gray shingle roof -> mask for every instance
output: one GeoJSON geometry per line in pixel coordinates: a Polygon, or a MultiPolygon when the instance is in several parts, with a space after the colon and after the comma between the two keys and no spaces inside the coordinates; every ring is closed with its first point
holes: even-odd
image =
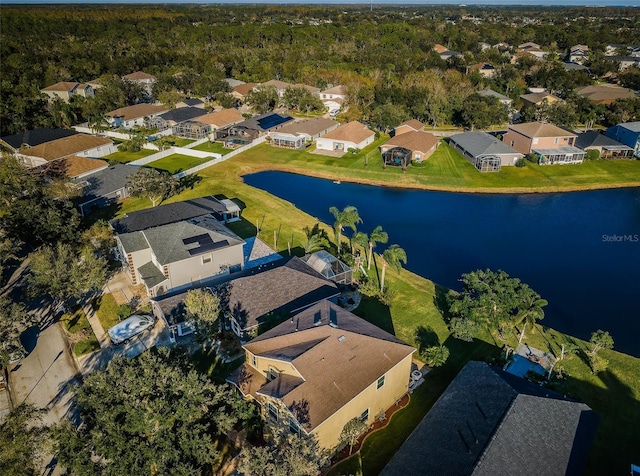
{"type": "Polygon", "coordinates": [[[164,276],[162,272],[153,262],[149,261],[150,262],[146,263],[138,268],[139,273],[141,278],[150,289],[165,281],[169,279],[164,276]]]}
{"type": "MultiPolygon", "coordinates": [[[[207,235],[216,246],[215,250],[237,245],[242,245],[244,241],[227,228],[211,217],[204,216],[152,228],[142,231],[155,255],[159,264],[164,265],[187,259],[195,255],[193,251],[195,244],[185,244],[184,240],[198,236],[207,235]]],[[[211,252],[209,248],[206,252],[211,252]]]]}
{"type": "Polygon", "coordinates": [[[636,122],[621,123],[617,125],[620,127],[622,127],[631,131],[636,132],[640,132],[640,121],[636,122]]]}
{"type": "Polygon", "coordinates": [[[209,214],[223,213],[226,209],[223,203],[213,197],[202,197],[195,199],[172,203],[129,213],[124,218],[110,222],[116,233],[123,233],[143,230],[149,228],[176,222],[209,214]]]}
{"type": "Polygon", "coordinates": [[[468,152],[474,157],[485,155],[517,154],[517,151],[495,137],[485,132],[466,132],[451,136],[450,140],[456,144],[462,149],[468,152]]]}
{"type": "Polygon", "coordinates": [[[180,108],[176,108],[159,115],[159,117],[166,121],[172,121],[178,123],[190,120],[204,115],[205,111],[203,109],[195,107],[184,107],[180,108]]]}
{"type": "Polygon", "coordinates": [[[490,89],[485,89],[477,92],[477,94],[481,95],[482,96],[486,96],[495,97],[502,101],[511,101],[511,98],[508,97],[490,89]]]}
{"type": "Polygon", "coordinates": [[[55,129],[45,128],[40,128],[2,137],[1,139],[13,148],[17,150],[24,144],[33,147],[48,142],[73,135],[78,134],[75,130],[63,129],[59,128],[55,129]]]}
{"type": "Polygon", "coordinates": [[[584,149],[587,147],[615,146],[624,146],[620,143],[602,134],[597,131],[592,130],[590,131],[586,131],[578,134],[575,142],[575,146],[579,148],[584,149]]]}
{"type": "Polygon", "coordinates": [[[142,232],[132,232],[118,235],[118,239],[119,239],[126,253],[131,253],[145,249],[149,248],[149,245],[146,240],[142,232]]]}
{"type": "Polygon", "coordinates": [[[138,170],[138,167],[124,164],[115,164],[90,175],[82,179],[89,184],[82,188],[82,196],[78,201],[82,204],[112,193],[125,187],[130,176],[138,170]]]}
{"type": "Polygon", "coordinates": [[[405,476],[409,474],[440,475],[490,475],[494,476],[520,474],[553,475],[579,474],[586,458],[590,444],[597,427],[598,417],[587,405],[565,399],[559,394],[480,362],[469,362],[462,370],[381,473],[385,476],[405,476]]]}

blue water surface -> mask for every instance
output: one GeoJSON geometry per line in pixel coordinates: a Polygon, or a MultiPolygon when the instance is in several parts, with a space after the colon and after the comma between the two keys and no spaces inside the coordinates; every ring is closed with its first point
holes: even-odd
{"type": "Polygon", "coordinates": [[[608,330],[615,339],[615,349],[640,357],[640,189],[621,189],[549,194],[474,194],[405,190],[383,187],[341,183],[281,172],[263,172],[243,177],[246,183],[289,201],[302,210],[326,223],[334,222],[328,207],[356,206],[364,222],[358,228],[368,233],[379,224],[389,235],[389,244],[396,243],[406,250],[409,270],[449,288],[460,289],[460,274],[482,268],[501,269],[527,283],[549,302],[543,324],[587,340],[595,329],[608,330]]]}

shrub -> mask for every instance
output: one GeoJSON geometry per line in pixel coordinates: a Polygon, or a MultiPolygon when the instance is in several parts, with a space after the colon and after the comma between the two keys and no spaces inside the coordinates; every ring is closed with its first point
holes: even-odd
{"type": "Polygon", "coordinates": [[[597,354],[593,354],[588,357],[589,361],[589,365],[591,369],[593,374],[599,373],[607,369],[608,365],[608,361],[602,357],[597,354]]]}
{"type": "Polygon", "coordinates": [[[538,156],[534,153],[529,153],[525,155],[525,158],[526,160],[536,164],[540,161],[539,160],[538,156]]]}
{"type": "Polygon", "coordinates": [[[130,316],[133,312],[133,311],[130,305],[126,304],[122,304],[118,306],[117,314],[120,319],[120,320],[124,319],[130,316]]]}
{"type": "Polygon", "coordinates": [[[599,151],[594,149],[591,149],[586,151],[585,160],[596,160],[600,159],[600,153],[599,151]]]}
{"type": "Polygon", "coordinates": [[[527,160],[523,159],[520,159],[516,161],[515,164],[516,167],[521,168],[526,167],[527,164],[527,160]]]}

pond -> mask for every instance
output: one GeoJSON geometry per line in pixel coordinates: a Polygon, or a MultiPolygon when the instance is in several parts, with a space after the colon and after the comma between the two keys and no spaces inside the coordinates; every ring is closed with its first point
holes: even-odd
{"type": "Polygon", "coordinates": [[[389,244],[396,243],[405,249],[408,257],[407,269],[449,288],[460,289],[459,279],[462,273],[484,268],[501,269],[527,283],[548,301],[544,325],[587,340],[593,331],[600,328],[611,332],[617,350],[640,357],[640,189],[620,189],[548,194],[471,194],[407,190],[330,181],[281,172],[263,172],[243,177],[246,183],[289,201],[305,212],[328,224],[334,222],[328,207],[356,206],[364,222],[358,228],[367,233],[380,224],[389,235],[389,244]]]}

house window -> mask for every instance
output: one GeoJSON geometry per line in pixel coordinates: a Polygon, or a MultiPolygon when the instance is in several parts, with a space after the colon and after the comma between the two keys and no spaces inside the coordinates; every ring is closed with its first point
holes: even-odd
{"type": "Polygon", "coordinates": [[[379,389],[383,386],[384,386],[385,381],[385,377],[384,375],[378,379],[377,382],[377,389],[379,389]]]}
{"type": "Polygon", "coordinates": [[[257,367],[257,357],[254,355],[252,355],[252,363],[254,367],[257,367]]]}
{"type": "Polygon", "coordinates": [[[209,253],[209,255],[202,256],[202,265],[213,262],[212,261],[212,257],[209,253]]]}
{"type": "Polygon", "coordinates": [[[271,381],[277,378],[278,374],[278,371],[274,368],[270,366],[268,370],[267,376],[267,380],[270,381],[271,381]]]}
{"type": "Polygon", "coordinates": [[[538,138],[533,138],[532,144],[533,143],[534,145],[538,144],[538,138]]]}
{"type": "Polygon", "coordinates": [[[554,140],[554,144],[558,144],[559,142],[559,138],[556,137],[554,140]]]}
{"type": "Polygon", "coordinates": [[[510,142],[510,146],[513,147],[515,142],[513,140],[510,142]]]}
{"type": "Polygon", "coordinates": [[[366,422],[368,421],[369,415],[369,409],[367,408],[359,417],[361,421],[366,422]]]}
{"type": "Polygon", "coordinates": [[[267,406],[268,416],[273,420],[277,422],[279,417],[278,408],[273,404],[269,402],[268,402],[267,406]]]}
{"type": "Polygon", "coordinates": [[[290,417],[289,416],[288,422],[289,420],[289,428],[290,432],[299,436],[300,434],[300,429],[297,422],[294,418],[290,417]]]}

